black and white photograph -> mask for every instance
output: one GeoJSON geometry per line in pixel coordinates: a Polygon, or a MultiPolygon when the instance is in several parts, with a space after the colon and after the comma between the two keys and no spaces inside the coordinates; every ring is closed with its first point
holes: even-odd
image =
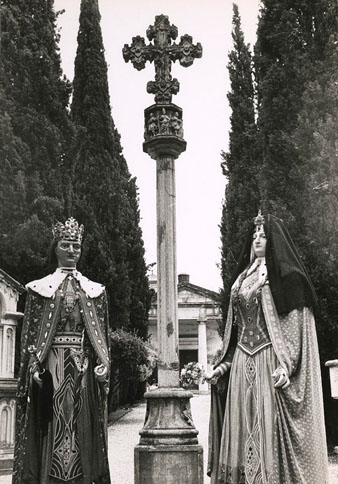
{"type": "Polygon", "coordinates": [[[0,0],[0,484],[338,484],[338,0],[75,0],[0,0]]]}

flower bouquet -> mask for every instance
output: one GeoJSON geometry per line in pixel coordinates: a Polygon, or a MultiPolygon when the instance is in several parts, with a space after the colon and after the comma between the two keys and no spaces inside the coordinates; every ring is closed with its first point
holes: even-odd
{"type": "Polygon", "coordinates": [[[196,362],[190,362],[185,365],[180,374],[180,382],[183,388],[187,388],[192,385],[198,385],[205,375],[205,372],[203,366],[196,362]]]}

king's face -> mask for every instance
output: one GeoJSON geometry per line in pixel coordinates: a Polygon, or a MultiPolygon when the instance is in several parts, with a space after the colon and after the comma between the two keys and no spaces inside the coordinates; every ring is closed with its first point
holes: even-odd
{"type": "Polygon", "coordinates": [[[57,257],[58,263],[58,267],[71,268],[76,268],[77,263],[80,258],[81,254],[81,243],[62,239],[58,241],[55,251],[57,257]]]}

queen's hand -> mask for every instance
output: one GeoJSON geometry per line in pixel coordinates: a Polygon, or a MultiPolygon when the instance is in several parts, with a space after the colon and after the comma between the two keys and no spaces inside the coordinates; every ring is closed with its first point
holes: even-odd
{"type": "Polygon", "coordinates": [[[221,363],[217,368],[205,374],[204,380],[213,385],[217,384],[219,378],[223,375],[228,371],[230,367],[230,363],[221,363]]]}
{"type": "Polygon", "coordinates": [[[214,385],[217,383],[219,376],[220,376],[216,368],[216,370],[213,370],[206,373],[204,377],[204,380],[209,383],[214,385]]]}
{"type": "Polygon", "coordinates": [[[272,376],[274,383],[274,387],[277,388],[285,389],[286,388],[290,385],[290,381],[286,370],[282,367],[278,367],[272,374],[272,376]]]}

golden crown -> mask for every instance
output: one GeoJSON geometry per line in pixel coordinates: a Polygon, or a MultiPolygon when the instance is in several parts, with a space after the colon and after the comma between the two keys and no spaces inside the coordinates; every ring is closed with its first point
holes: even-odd
{"type": "Polygon", "coordinates": [[[259,210],[257,215],[254,220],[254,224],[257,226],[261,226],[264,225],[265,221],[264,217],[261,210],[259,210]]]}
{"type": "Polygon", "coordinates": [[[58,221],[52,228],[53,238],[54,240],[58,241],[62,239],[81,243],[84,231],[84,227],[81,223],[80,227],[75,218],[71,217],[63,223],[58,221]]]}

